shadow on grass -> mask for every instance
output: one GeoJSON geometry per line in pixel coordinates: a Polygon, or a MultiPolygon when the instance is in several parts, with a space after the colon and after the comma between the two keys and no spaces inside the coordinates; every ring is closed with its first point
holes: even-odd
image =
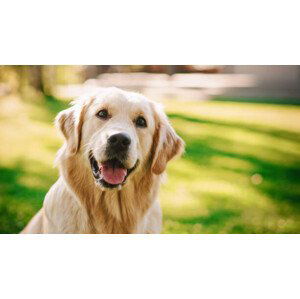
{"type": "Polygon", "coordinates": [[[217,210],[212,210],[208,215],[204,216],[190,217],[182,218],[178,219],[179,222],[183,224],[193,224],[191,225],[198,224],[198,223],[204,225],[202,226],[210,227],[217,226],[215,227],[219,228],[224,225],[224,223],[234,217],[240,216],[238,215],[241,214],[236,211],[231,210],[227,209],[215,209],[217,210]]]}
{"type": "MultiPolygon", "coordinates": [[[[199,216],[191,217],[174,217],[170,216],[164,217],[168,232],[169,230],[172,233],[186,233],[187,230],[190,233],[220,233],[228,223],[231,223],[240,217],[240,212],[235,210],[222,208],[217,208],[210,210],[208,214],[199,216]]],[[[244,232],[248,230],[242,224],[239,229],[231,229],[237,232],[244,232]]],[[[217,201],[220,198],[216,198],[217,201]]]]}
{"type": "Polygon", "coordinates": [[[48,189],[36,188],[31,188],[21,183],[20,184],[20,179],[25,173],[22,166],[8,168],[4,167],[0,167],[0,233],[17,233],[22,230],[30,219],[39,209],[42,205],[43,199],[48,189]]]}
{"type": "MultiPolygon", "coordinates": [[[[0,165],[0,233],[17,233],[21,231],[31,218],[41,207],[45,196],[49,188],[54,182],[54,176],[50,175],[48,170],[40,171],[46,167],[39,162],[34,160],[29,162],[34,166],[35,173],[27,172],[25,165],[22,161],[16,161],[14,167],[5,167],[0,165]],[[42,185],[44,187],[32,187],[24,183],[24,178],[39,182],[38,186],[42,185]]],[[[64,101],[61,101],[53,97],[45,96],[45,97],[36,101],[29,102],[28,104],[31,105],[29,115],[31,119],[51,125],[52,124],[57,113],[69,107],[68,103],[64,101]]],[[[54,152],[56,151],[58,146],[54,145],[48,145],[49,149],[54,152]]]]}
{"type": "Polygon", "coordinates": [[[256,125],[250,125],[243,123],[223,121],[212,120],[206,119],[202,119],[185,115],[184,114],[172,113],[171,113],[167,115],[171,119],[179,119],[184,120],[190,122],[201,124],[206,124],[210,125],[219,126],[236,129],[236,128],[245,130],[256,133],[270,135],[268,136],[276,137],[300,143],[300,134],[295,133],[283,130],[268,128],[256,125]]]}
{"type": "MultiPolygon", "coordinates": [[[[262,183],[252,187],[262,192],[274,200],[288,203],[299,211],[300,209],[300,189],[299,185],[300,171],[300,163],[299,156],[294,157],[295,161],[293,165],[286,165],[273,163],[259,158],[253,155],[228,151],[219,148],[214,144],[231,144],[230,140],[213,136],[204,139],[196,138],[189,140],[182,133],[181,135],[186,142],[186,152],[183,158],[192,162],[198,165],[214,168],[219,168],[245,174],[249,177],[249,182],[251,176],[256,173],[260,174],[264,178],[262,183]],[[225,157],[233,158],[248,162],[252,165],[251,170],[228,167],[225,163],[220,163],[216,164],[212,162],[213,157],[225,157]]],[[[279,138],[291,140],[300,144],[300,135],[285,131],[252,126],[243,124],[209,120],[205,120],[194,117],[190,117],[182,114],[169,114],[170,119],[180,119],[189,122],[195,122],[201,124],[208,124],[217,126],[221,126],[229,128],[237,128],[251,131],[257,133],[261,133],[279,138]]],[[[291,155],[286,153],[276,150],[276,154],[287,155],[291,155]]],[[[257,152],[265,148],[257,146],[257,152]]],[[[234,143],[237,149],[242,144],[234,143]]],[[[273,149],[268,150],[273,151],[273,149]]]]}

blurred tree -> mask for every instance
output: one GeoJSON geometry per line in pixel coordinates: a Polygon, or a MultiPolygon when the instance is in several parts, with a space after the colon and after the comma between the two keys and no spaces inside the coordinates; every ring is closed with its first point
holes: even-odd
{"type": "Polygon", "coordinates": [[[43,65],[16,65],[14,66],[0,66],[0,95],[4,95],[10,93],[18,93],[24,98],[39,98],[38,94],[49,96],[53,95],[56,85],[63,84],[79,84],[84,82],[87,78],[95,76],[99,73],[101,73],[105,66],[90,66],[95,69],[94,73],[89,74],[84,74],[85,66],[65,66],[43,65]]]}
{"type": "Polygon", "coordinates": [[[98,77],[100,74],[108,72],[111,66],[109,65],[88,65],[84,67],[84,73],[83,78],[84,76],[84,81],[89,79],[93,79],[98,77]]]}
{"type": "Polygon", "coordinates": [[[39,66],[40,70],[39,75],[38,73],[40,85],[40,91],[42,91],[44,95],[49,96],[51,96],[53,93],[53,88],[55,87],[56,83],[56,66],[51,65],[48,65],[44,66],[39,66]]]}
{"type": "Polygon", "coordinates": [[[0,82],[1,86],[0,91],[0,95],[5,95],[10,93],[17,92],[19,84],[19,80],[18,75],[16,71],[14,66],[0,66],[0,82]]]}
{"type": "Polygon", "coordinates": [[[44,93],[45,93],[45,90],[43,76],[43,69],[42,71],[43,66],[38,65],[36,66],[31,66],[30,69],[30,80],[32,85],[35,89],[44,93]]]}
{"type": "Polygon", "coordinates": [[[32,85],[35,89],[43,91],[42,72],[42,66],[38,65],[36,66],[31,66],[30,69],[30,80],[32,85]]]}
{"type": "Polygon", "coordinates": [[[55,78],[54,85],[79,84],[83,83],[85,81],[86,73],[85,75],[86,67],[86,66],[79,65],[75,65],[69,66],[71,65],[62,66],[64,65],[61,65],[57,66],[52,66],[54,69],[54,74],[52,74],[52,78],[55,78]]]}
{"type": "Polygon", "coordinates": [[[15,66],[15,68],[18,74],[19,79],[18,92],[23,95],[24,94],[26,93],[26,89],[29,83],[28,68],[28,66],[15,66]]]}
{"type": "Polygon", "coordinates": [[[48,66],[17,66],[15,67],[19,76],[19,86],[18,90],[21,95],[25,97],[33,92],[40,92],[46,95],[51,95],[51,90],[50,86],[49,86],[51,82],[48,82],[49,78],[45,78],[45,73],[46,75],[45,68],[48,66]]]}

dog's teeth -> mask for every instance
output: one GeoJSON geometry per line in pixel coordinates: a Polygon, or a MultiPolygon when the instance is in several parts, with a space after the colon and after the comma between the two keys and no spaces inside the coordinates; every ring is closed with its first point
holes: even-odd
{"type": "Polygon", "coordinates": [[[118,185],[118,190],[120,191],[122,187],[121,185],[118,185]]]}

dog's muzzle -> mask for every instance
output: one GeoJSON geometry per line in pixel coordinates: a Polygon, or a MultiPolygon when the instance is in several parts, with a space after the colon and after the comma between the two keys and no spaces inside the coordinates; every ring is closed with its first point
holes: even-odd
{"type": "Polygon", "coordinates": [[[127,169],[121,161],[115,158],[107,160],[101,163],[98,163],[93,154],[91,150],[89,154],[89,159],[93,175],[96,183],[103,187],[108,188],[115,188],[124,185],[129,175],[135,170],[139,163],[138,159],[134,166],[134,167],[127,169]]]}
{"type": "Polygon", "coordinates": [[[93,154],[92,150],[90,151],[89,156],[90,163],[93,175],[96,181],[100,186],[108,188],[114,188],[123,185],[128,177],[137,166],[138,164],[138,160],[132,168],[126,168],[126,162],[131,142],[130,136],[125,133],[118,133],[112,135],[108,137],[105,151],[106,161],[99,163],[93,154]]]}

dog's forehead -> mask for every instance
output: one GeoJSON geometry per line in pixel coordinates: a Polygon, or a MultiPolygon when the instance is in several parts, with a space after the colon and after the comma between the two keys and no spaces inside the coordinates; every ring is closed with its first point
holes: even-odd
{"type": "Polygon", "coordinates": [[[129,92],[117,89],[112,89],[114,90],[109,90],[96,96],[93,102],[93,107],[101,107],[104,105],[115,110],[119,110],[125,112],[140,111],[145,113],[150,112],[151,108],[150,105],[150,101],[144,96],[140,94],[132,92],[129,92]]]}

